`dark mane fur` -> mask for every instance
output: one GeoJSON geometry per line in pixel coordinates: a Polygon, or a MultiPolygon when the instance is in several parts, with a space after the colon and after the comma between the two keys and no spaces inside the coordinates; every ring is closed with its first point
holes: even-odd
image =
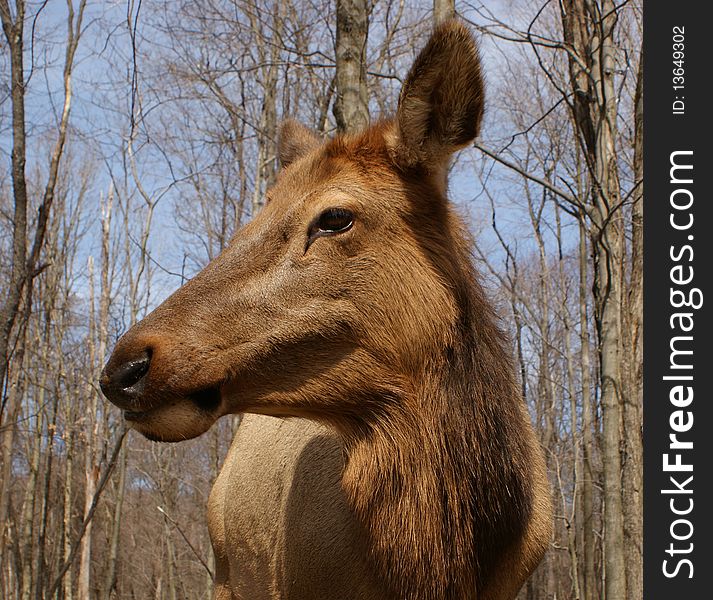
{"type": "MultiPolygon", "coordinates": [[[[447,201],[436,174],[428,175],[418,167],[396,169],[413,207],[408,221],[424,255],[450,291],[458,316],[449,326],[440,346],[424,359],[416,388],[404,390],[364,437],[354,440],[343,483],[372,536],[377,537],[375,561],[396,590],[409,589],[408,599],[464,598],[487,586],[503,555],[521,538],[532,511],[532,488],[527,482],[531,449],[521,429],[523,407],[503,332],[478,280],[470,256],[470,240],[461,221],[447,201]],[[414,454],[408,457],[393,455],[406,447],[414,454]],[[399,514],[393,512],[395,506],[410,507],[399,514]],[[360,448],[368,459],[362,464],[360,448]]],[[[385,121],[359,135],[338,137],[327,144],[321,169],[333,159],[347,160],[365,175],[391,161],[384,135],[391,124],[385,121]]]]}

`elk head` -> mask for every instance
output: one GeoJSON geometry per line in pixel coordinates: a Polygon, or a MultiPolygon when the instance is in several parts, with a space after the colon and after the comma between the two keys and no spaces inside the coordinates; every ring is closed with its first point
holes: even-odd
{"type": "Polygon", "coordinates": [[[119,341],[102,374],[101,387],[108,399],[125,411],[125,418],[139,431],[153,440],[178,441],[202,434],[223,414],[245,412],[320,419],[349,434],[371,425],[390,403],[397,403],[434,357],[444,354],[452,344],[460,315],[465,276],[460,266],[469,260],[462,227],[446,200],[446,176],[449,156],[475,139],[481,121],[483,88],[476,44],[467,29],[455,21],[438,27],[414,64],[402,88],[396,116],[355,135],[339,136],[324,143],[292,120],[282,126],[279,145],[280,172],[261,212],[237,232],[227,248],[195,277],[129,331],[119,341]]]}

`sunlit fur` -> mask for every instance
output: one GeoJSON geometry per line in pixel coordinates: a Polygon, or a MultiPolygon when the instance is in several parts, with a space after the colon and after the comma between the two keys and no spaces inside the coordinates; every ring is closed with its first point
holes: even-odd
{"type": "Polygon", "coordinates": [[[323,142],[292,121],[280,133],[281,171],[262,211],[238,233],[224,252],[119,341],[104,375],[143,352],[151,352],[151,365],[136,409],[145,411],[134,427],[152,438],[173,442],[200,434],[225,413],[243,413],[306,418],[322,425],[287,424],[291,442],[266,438],[282,426],[257,416],[245,420],[212,496],[209,518],[218,561],[217,598],[371,598],[511,600],[539,561],[551,536],[551,510],[542,456],[516,383],[505,337],[476,277],[466,229],[445,196],[448,157],[474,139],[482,117],[483,87],[476,44],[466,28],[454,21],[437,29],[406,79],[395,118],[377,123],[364,132],[323,142]],[[289,523],[283,507],[294,493],[324,499],[324,515],[302,525],[330,539],[313,543],[283,535],[289,523]],[[327,208],[346,208],[355,215],[350,230],[306,243],[309,224],[327,208]],[[357,548],[359,558],[331,575],[336,581],[360,581],[327,597],[314,581],[336,555],[352,556],[357,548]],[[263,517],[249,508],[254,497],[279,511],[263,517]],[[220,390],[219,403],[202,404],[204,390],[220,390]],[[300,460],[321,439],[312,461],[300,460]],[[318,558],[304,565],[309,550],[318,558]],[[325,524],[342,523],[335,532],[325,524]]]}

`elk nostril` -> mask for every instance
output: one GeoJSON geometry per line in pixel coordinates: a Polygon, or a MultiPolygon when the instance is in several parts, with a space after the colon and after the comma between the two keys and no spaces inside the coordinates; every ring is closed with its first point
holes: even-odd
{"type": "Polygon", "coordinates": [[[130,388],[134,386],[143,379],[149,370],[151,358],[148,352],[144,352],[138,357],[125,363],[116,369],[111,376],[112,382],[116,388],[118,388],[125,392],[131,392],[130,388]]]}

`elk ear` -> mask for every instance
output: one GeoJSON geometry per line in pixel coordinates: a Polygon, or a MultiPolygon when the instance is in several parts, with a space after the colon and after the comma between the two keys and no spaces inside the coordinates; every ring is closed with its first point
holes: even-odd
{"type": "Polygon", "coordinates": [[[311,131],[300,123],[292,119],[287,119],[281,125],[278,137],[277,151],[281,168],[284,168],[302,156],[319,146],[320,141],[316,134],[311,131]]]}
{"type": "Polygon", "coordinates": [[[405,166],[426,165],[442,165],[452,153],[473,141],[478,134],[483,112],[484,88],[477,45],[470,31],[461,23],[455,20],[450,20],[437,27],[428,42],[415,61],[401,90],[396,120],[398,131],[398,141],[394,149],[397,160],[405,166]]]}

